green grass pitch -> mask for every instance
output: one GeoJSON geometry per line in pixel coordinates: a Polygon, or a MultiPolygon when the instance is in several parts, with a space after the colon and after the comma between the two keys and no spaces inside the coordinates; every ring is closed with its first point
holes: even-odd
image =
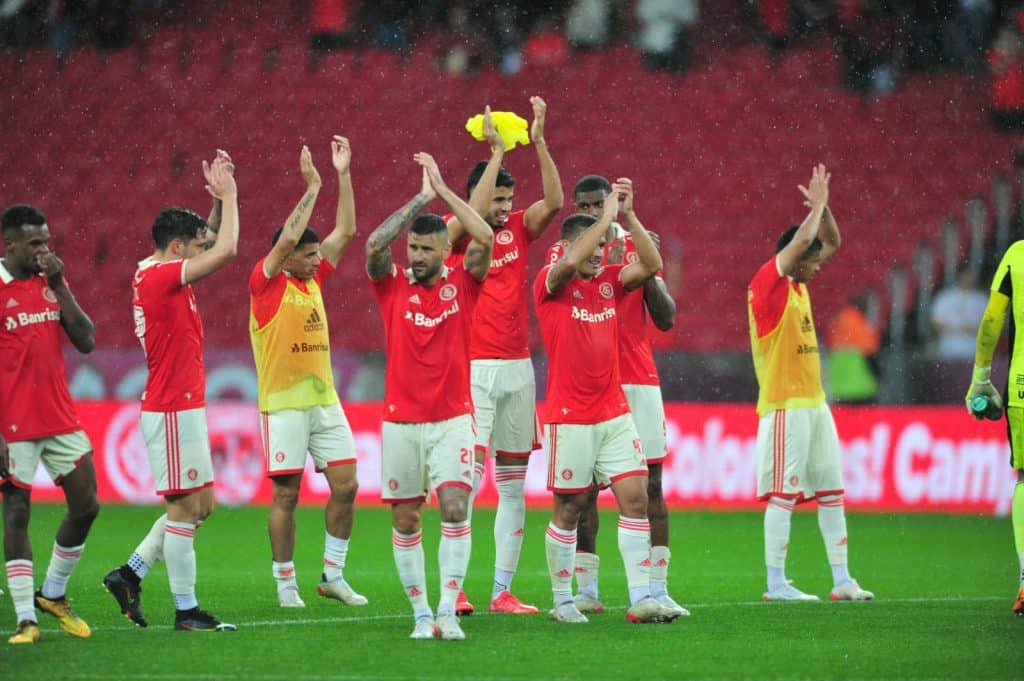
{"type": "MultiPolygon", "coordinates": [[[[1011,616],[1016,569],[1009,519],[924,515],[850,515],[851,567],[863,586],[874,591],[878,600],[868,603],[769,604],[758,600],[763,589],[761,513],[679,512],[672,517],[670,590],[693,614],[670,625],[627,625],[624,574],[615,545],[615,514],[605,513],[599,543],[602,597],[609,611],[584,625],[556,624],[545,616],[495,616],[479,613],[463,620],[466,642],[409,641],[413,621],[392,561],[388,512],[377,508],[359,508],[345,575],[371,602],[366,608],[352,608],[316,596],[322,548],[322,514],[316,509],[300,509],[295,563],[306,609],[288,610],[277,607],[266,536],[266,508],[219,509],[197,534],[200,603],[222,619],[239,624],[238,632],[200,633],[175,632],[164,565],[154,568],[144,583],[143,606],[151,627],[139,630],[122,617],[100,583],[106,571],[123,562],[159,512],[157,508],[104,507],[68,590],[75,609],[94,629],[90,640],[73,639],[59,630],[51,617],[41,613],[42,640],[36,646],[10,646],[0,639],[0,679],[132,679],[138,681],[194,680],[393,681],[468,679],[495,681],[526,679],[1024,679],[1024,621],[1011,616]]],[[[827,598],[831,580],[813,512],[795,516],[787,573],[800,588],[827,598]]],[[[543,532],[548,516],[539,510],[528,514],[525,546],[514,592],[546,613],[550,605],[549,583],[544,564],[543,532]]],[[[493,511],[482,509],[475,514],[474,551],[465,590],[480,612],[486,609],[491,584],[493,511]]],[[[41,505],[34,508],[31,531],[36,551],[36,580],[41,583],[61,507],[41,505]]],[[[438,516],[431,510],[425,516],[425,545],[431,601],[436,606],[438,516]]],[[[15,624],[10,598],[2,596],[4,640],[15,624]]]]}

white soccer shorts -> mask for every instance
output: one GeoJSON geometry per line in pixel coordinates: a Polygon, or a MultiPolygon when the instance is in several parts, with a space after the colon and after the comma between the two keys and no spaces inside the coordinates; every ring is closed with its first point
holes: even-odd
{"type": "Polygon", "coordinates": [[[214,476],[205,408],[199,408],[174,412],[141,412],[141,432],[146,444],[157,495],[175,495],[196,492],[213,484],[214,476]]]}
{"type": "Polygon", "coordinates": [[[431,489],[437,490],[450,485],[472,490],[474,434],[473,416],[463,415],[448,420],[426,423],[397,423],[385,421],[382,425],[381,500],[385,503],[408,503],[426,500],[431,489]]]}
{"type": "Polygon", "coordinates": [[[648,385],[624,385],[622,387],[628,402],[636,428],[640,438],[647,464],[658,464],[663,462],[667,455],[665,410],[660,386],[648,385]]]}
{"type": "Polygon", "coordinates": [[[548,461],[547,488],[557,494],[575,494],[585,492],[592,487],[595,480],[602,486],[608,486],[620,479],[634,475],[647,475],[642,446],[631,415],[625,414],[597,424],[550,424],[546,426],[548,461]]]}
{"type": "Polygon", "coordinates": [[[536,412],[536,387],[532,361],[528,358],[515,360],[492,359],[471,361],[471,385],[477,431],[476,448],[490,451],[492,455],[499,454],[516,457],[528,457],[534,449],[539,448],[540,432],[536,412]]]}
{"type": "Polygon", "coordinates": [[[794,500],[798,502],[807,501],[820,495],[843,493],[843,480],[837,431],[828,404],[815,407],[792,408],[768,412],[760,418],[757,436],[757,493],[759,501],[774,496],[794,500]]]}
{"type": "Polygon", "coordinates": [[[9,459],[9,482],[17,487],[30,490],[40,460],[54,483],[58,484],[82,462],[87,454],[93,451],[92,445],[84,431],[78,431],[33,440],[8,443],[9,459]]]}
{"type": "Polygon", "coordinates": [[[300,473],[304,470],[307,452],[312,456],[317,471],[322,471],[331,466],[356,463],[355,443],[350,425],[340,403],[327,406],[317,406],[300,409],[290,409],[261,414],[261,429],[264,446],[265,469],[268,477],[300,473]]]}

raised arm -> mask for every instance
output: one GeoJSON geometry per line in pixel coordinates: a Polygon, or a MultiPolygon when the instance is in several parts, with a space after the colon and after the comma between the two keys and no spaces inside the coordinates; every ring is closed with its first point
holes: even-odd
{"type": "Polygon", "coordinates": [[[841,246],[842,241],[838,226],[832,212],[827,204],[823,211],[821,224],[818,235],[822,242],[822,261],[826,260],[832,256],[841,246]]]}
{"type": "MultiPolygon", "coordinates": [[[[676,310],[676,304],[668,291],[665,283],[661,278],[654,276],[647,280],[643,286],[644,302],[655,326],[662,331],[668,331],[674,326],[676,310]]],[[[648,231],[649,236],[660,253],[660,238],[656,233],[648,231]]]]}
{"type": "Polygon", "coordinates": [[[616,216],[619,208],[618,197],[614,193],[605,198],[602,216],[569,245],[565,256],[551,266],[546,277],[546,286],[549,293],[554,294],[561,290],[577,276],[580,266],[590,257],[606,237],[608,228],[616,216]]]}
{"type": "Polygon", "coordinates": [[[332,162],[338,174],[339,194],[334,230],[321,243],[321,254],[332,266],[336,267],[344,251],[356,233],[356,224],[354,196],[350,173],[351,151],[348,139],[335,134],[331,143],[332,155],[332,162]]]}
{"type": "Polygon", "coordinates": [[[215,198],[222,201],[222,213],[221,226],[214,244],[210,249],[188,260],[184,271],[185,283],[191,283],[197,281],[215,272],[233,259],[237,252],[239,222],[237,196],[237,187],[233,176],[234,165],[226,155],[219,152],[211,165],[203,161],[203,168],[207,191],[215,198]]]}
{"type": "Polygon", "coordinates": [[[777,265],[781,275],[789,275],[794,269],[808,248],[818,236],[825,208],[828,204],[830,175],[826,170],[823,164],[818,164],[812,171],[812,177],[807,188],[798,186],[805,199],[805,205],[810,206],[810,212],[801,224],[790,243],[777,255],[777,265]]]}
{"type": "Polygon", "coordinates": [[[662,268],[662,260],[655,244],[634,211],[634,195],[632,181],[628,178],[619,178],[613,186],[613,194],[617,194],[621,201],[625,219],[623,227],[631,234],[638,258],[636,262],[625,266],[620,273],[620,280],[628,291],[638,288],[655,275],[662,268]]]}
{"type": "Polygon", "coordinates": [[[392,271],[393,266],[391,245],[412,222],[421,210],[435,198],[436,194],[430,182],[425,168],[422,174],[421,190],[401,208],[390,216],[369,235],[365,249],[367,274],[373,280],[381,279],[392,271]]]}
{"type": "Polygon", "coordinates": [[[54,253],[49,252],[37,258],[39,267],[47,280],[47,284],[56,296],[60,309],[60,322],[73,345],[84,354],[90,353],[95,348],[95,333],[93,323],[89,317],[81,308],[68,287],[64,278],[64,264],[54,253]]]}
{"type": "MultiPolygon", "coordinates": [[[[219,231],[222,219],[222,201],[218,198],[213,196],[211,210],[207,219],[207,225],[208,231],[216,235],[219,231]]],[[[226,151],[217,149],[217,157],[226,159],[229,163],[232,162],[230,157],[226,151]]]]}
{"type": "Polygon", "coordinates": [[[529,99],[533,108],[534,118],[531,128],[531,138],[537,152],[542,177],[543,191],[543,199],[532,204],[524,213],[524,222],[527,230],[535,240],[548,228],[554,218],[564,205],[564,196],[558,171],[548,149],[544,136],[544,128],[547,106],[542,98],[535,96],[529,99]]]}
{"type": "Polygon", "coordinates": [[[491,228],[471,206],[460,199],[444,182],[436,162],[431,155],[420,151],[413,157],[423,167],[437,196],[442,199],[467,231],[473,241],[467,249],[463,263],[465,268],[480,282],[486,277],[490,267],[494,236],[491,228]]]}
{"type": "MultiPolygon", "coordinates": [[[[497,131],[491,113],[490,107],[486,105],[483,120],[483,134],[491,149],[491,156],[480,178],[469,197],[469,204],[478,215],[485,215],[489,211],[498,174],[501,167],[505,150],[504,140],[497,131]]],[[[451,243],[456,244],[467,234],[466,230],[458,216],[454,216],[448,223],[448,236],[451,243]]]]}
{"type": "Polygon", "coordinates": [[[286,220],[280,237],[269,253],[263,265],[264,273],[268,278],[275,276],[280,271],[288,257],[293,253],[302,235],[306,229],[322,184],[320,176],[312,161],[311,153],[305,144],[300,153],[300,170],[306,185],[306,191],[286,220]]]}

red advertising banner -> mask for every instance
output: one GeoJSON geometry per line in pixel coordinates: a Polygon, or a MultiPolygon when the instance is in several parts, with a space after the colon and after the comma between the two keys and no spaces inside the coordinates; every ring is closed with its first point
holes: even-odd
{"type": "MultiPolygon", "coordinates": [[[[888,407],[833,408],[841,441],[847,506],[857,510],[983,513],[1005,515],[1009,510],[1016,476],[1010,467],[1005,422],[976,422],[961,406],[908,408],[888,407]]],[[[666,405],[669,456],[664,465],[663,482],[666,498],[671,508],[755,508],[755,446],[757,419],[752,406],[676,403],[666,405]]],[[[138,429],[138,402],[81,402],[78,406],[83,425],[94,445],[100,498],[107,503],[157,503],[144,444],[138,429]]],[[[211,403],[207,411],[216,476],[216,495],[219,503],[231,505],[270,503],[270,486],[263,474],[264,467],[257,409],[251,403],[211,403]]],[[[359,501],[364,504],[380,502],[380,404],[354,403],[345,407],[356,440],[360,486],[359,501]]],[[[545,487],[546,453],[538,450],[531,459],[526,484],[528,503],[547,508],[551,498],[545,487]]],[[[302,503],[321,505],[329,495],[326,483],[308,461],[301,494],[302,503]]],[[[39,501],[60,500],[61,495],[40,466],[34,481],[33,497],[39,501]]],[[[487,478],[477,498],[480,505],[493,505],[497,498],[489,462],[487,478]]],[[[609,493],[603,503],[614,503],[609,493]]]]}

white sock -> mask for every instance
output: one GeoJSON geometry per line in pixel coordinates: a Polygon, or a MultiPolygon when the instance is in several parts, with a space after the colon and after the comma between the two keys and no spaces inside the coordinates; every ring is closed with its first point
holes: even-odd
{"type": "Polygon", "coordinates": [[[620,553],[624,562],[631,605],[642,599],[650,596],[651,567],[650,532],[650,525],[647,518],[630,518],[619,516],[618,523],[618,545],[620,553]]]}
{"type": "Polygon", "coordinates": [[[496,551],[495,568],[495,581],[492,593],[492,598],[504,591],[509,590],[512,577],[517,569],[523,541],[523,530],[526,509],[524,494],[527,466],[495,466],[495,478],[498,495],[498,504],[495,518],[494,533],[496,551]]]}
{"type": "Polygon", "coordinates": [[[331,582],[338,580],[343,580],[343,572],[346,561],[349,540],[335,537],[327,533],[325,536],[325,547],[323,559],[324,567],[323,573],[326,581],[331,582]]]}
{"type": "Polygon", "coordinates": [[[128,565],[141,580],[151,567],[163,558],[165,533],[167,518],[165,513],[155,521],[150,530],[128,560],[128,565]]]}
{"type": "Polygon", "coordinates": [[[820,531],[823,538],[829,563],[833,572],[834,586],[852,580],[848,568],[848,551],[847,532],[844,508],[843,494],[818,497],[818,522],[820,531]]]}
{"type": "Polygon", "coordinates": [[[656,597],[667,594],[667,576],[671,553],[668,546],[653,546],[651,549],[651,579],[650,584],[652,596],[656,597]]]}
{"type": "Polygon", "coordinates": [[[8,589],[15,608],[17,622],[28,621],[37,622],[34,603],[33,576],[33,561],[23,559],[16,559],[6,562],[6,568],[8,589]]]}
{"type": "Polygon", "coordinates": [[[84,544],[73,547],[62,547],[55,542],[52,551],[51,559],[48,567],[45,580],[41,588],[42,594],[45,598],[56,599],[65,595],[67,583],[84,550],[84,544]]]}
{"type": "Polygon", "coordinates": [[[551,580],[554,606],[557,607],[573,600],[571,588],[575,559],[575,552],[577,541],[577,529],[565,530],[557,527],[553,523],[549,523],[545,539],[545,544],[547,564],[551,580]]]}
{"type": "Polygon", "coordinates": [[[279,593],[289,588],[297,589],[296,574],[294,563],[293,561],[281,562],[272,561],[272,573],[277,585],[277,591],[279,593]]]}
{"type": "Polygon", "coordinates": [[[472,540],[470,523],[468,519],[462,522],[450,523],[441,522],[442,534],[438,550],[441,588],[439,604],[437,611],[438,615],[454,613],[456,599],[465,578],[470,557],[472,540]]]}
{"type": "Polygon", "coordinates": [[[412,534],[403,534],[394,529],[392,536],[394,558],[400,581],[414,611],[414,615],[417,619],[424,616],[434,616],[428,604],[425,574],[425,559],[422,544],[422,532],[418,531],[412,534]]]}
{"type": "Polygon", "coordinates": [[[199,606],[195,593],[196,571],[196,557],[194,549],[194,534],[196,525],[191,523],[167,520],[165,526],[164,551],[169,582],[176,609],[186,610],[199,606]]]}
{"type": "Polygon", "coordinates": [[[578,551],[575,556],[575,575],[579,594],[585,595],[595,599],[599,599],[599,591],[598,582],[600,559],[596,554],[578,551]]]}
{"type": "Polygon", "coordinates": [[[771,496],[766,507],[764,522],[765,552],[765,561],[767,568],[767,586],[769,591],[786,587],[785,565],[789,542],[792,511],[794,507],[794,501],[771,496]]]}
{"type": "Polygon", "coordinates": [[[474,466],[472,484],[472,488],[467,503],[467,521],[471,521],[473,507],[475,502],[475,498],[481,487],[486,470],[485,462],[476,462],[474,459],[474,466]]]}

